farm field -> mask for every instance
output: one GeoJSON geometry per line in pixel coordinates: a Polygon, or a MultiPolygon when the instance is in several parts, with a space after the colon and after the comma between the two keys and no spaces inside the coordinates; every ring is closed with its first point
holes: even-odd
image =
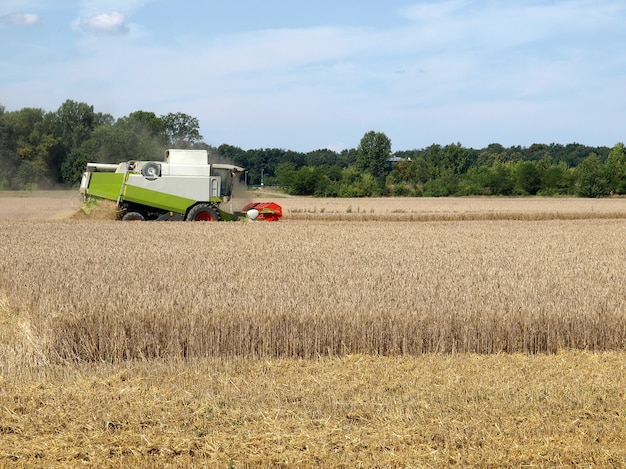
{"type": "Polygon", "coordinates": [[[272,198],[284,208],[284,220],[277,223],[127,223],[76,215],[75,194],[35,194],[0,196],[0,467],[421,467],[550,466],[617,467],[626,465],[626,278],[624,254],[626,199],[334,199],[272,198]]]}
{"type": "MultiPolygon", "coordinates": [[[[294,197],[267,191],[251,190],[237,192],[232,208],[239,211],[247,202],[274,200],[282,206],[287,220],[327,219],[366,220],[403,220],[412,221],[503,219],[519,219],[524,220],[541,219],[612,218],[626,218],[626,198],[591,199],[534,197],[524,198],[499,197],[397,198],[326,198],[294,197]]],[[[76,191],[0,191],[0,219],[70,219],[82,207],[82,196],[76,191]]]]}
{"type": "Polygon", "coordinates": [[[82,195],[77,191],[60,190],[58,191],[0,191],[0,219],[33,219],[37,220],[48,219],[62,219],[71,217],[82,205],[82,195]]]}
{"type": "Polygon", "coordinates": [[[365,220],[390,221],[404,220],[411,221],[445,221],[514,219],[525,220],[593,218],[623,218],[626,210],[626,198],[593,199],[529,197],[529,198],[496,197],[440,198],[349,198],[343,199],[335,198],[323,199],[300,197],[278,199],[285,213],[292,219],[365,220]]]}

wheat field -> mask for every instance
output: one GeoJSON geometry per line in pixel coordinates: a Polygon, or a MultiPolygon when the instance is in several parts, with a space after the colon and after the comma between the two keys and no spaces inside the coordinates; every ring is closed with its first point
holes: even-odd
{"type": "Polygon", "coordinates": [[[225,223],[210,226],[180,223],[165,224],[104,222],[39,222],[19,221],[2,224],[1,277],[12,307],[36,334],[37,347],[49,361],[117,361],[140,358],[230,356],[265,358],[311,358],[359,353],[393,355],[432,353],[554,353],[560,349],[621,350],[626,338],[624,244],[626,225],[623,220],[536,221],[532,222],[511,221],[473,222],[345,222],[225,223]]]}
{"type": "MultiPolygon", "coordinates": [[[[291,220],[315,219],[378,220],[391,220],[436,221],[514,219],[524,220],[602,218],[623,218],[626,210],[626,199],[618,197],[597,199],[530,197],[525,198],[505,197],[456,197],[434,198],[425,197],[411,198],[324,198],[286,197],[278,200],[291,220]]],[[[263,192],[255,194],[259,197],[263,196],[263,192]]]]}
{"type": "Polygon", "coordinates": [[[124,223],[105,219],[49,215],[47,220],[3,214],[0,229],[0,467],[338,467],[557,466],[612,467],[626,465],[626,329],[624,241],[626,232],[626,200],[614,199],[588,201],[533,199],[430,200],[429,214],[415,200],[327,201],[339,208],[320,208],[316,199],[279,199],[286,217],[279,223],[124,223]]]}

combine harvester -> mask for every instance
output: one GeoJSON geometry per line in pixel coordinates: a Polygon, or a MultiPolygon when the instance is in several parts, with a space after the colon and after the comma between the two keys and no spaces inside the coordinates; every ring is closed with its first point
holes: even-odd
{"type": "Polygon", "coordinates": [[[273,202],[249,203],[239,212],[222,210],[222,204],[232,200],[233,191],[245,169],[236,166],[224,164],[209,164],[207,150],[189,150],[171,149],[166,151],[164,162],[150,161],[130,161],[117,164],[88,163],[86,170],[82,177],[80,188],[89,206],[99,199],[116,201],[120,219],[126,221],[154,220],[165,221],[216,221],[225,220],[230,221],[242,219],[276,221],[282,217],[282,208],[273,202]]]}

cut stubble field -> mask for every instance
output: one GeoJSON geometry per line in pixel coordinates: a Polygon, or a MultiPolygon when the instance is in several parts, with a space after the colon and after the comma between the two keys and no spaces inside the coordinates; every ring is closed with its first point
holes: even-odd
{"type": "MultiPolygon", "coordinates": [[[[0,387],[0,466],[109,467],[320,467],[569,466],[618,466],[626,464],[626,329],[624,240],[626,233],[626,199],[333,199],[281,198],[285,219],[277,223],[126,223],[77,215],[74,207],[45,210],[46,217],[29,216],[38,210],[20,198],[21,211],[9,212],[12,197],[0,197],[0,387]]],[[[46,204],[33,195],[33,205],[46,204]]]]}

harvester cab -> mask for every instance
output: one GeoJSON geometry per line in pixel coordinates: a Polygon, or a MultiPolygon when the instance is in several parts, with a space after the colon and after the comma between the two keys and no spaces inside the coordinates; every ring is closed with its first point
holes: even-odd
{"type": "MultiPolygon", "coordinates": [[[[116,164],[88,163],[81,181],[80,189],[88,202],[99,199],[108,199],[116,202],[121,220],[172,220],[205,221],[236,220],[248,216],[248,212],[229,212],[221,209],[221,204],[232,199],[235,187],[244,171],[241,167],[224,164],[210,164],[207,150],[192,150],[170,149],[166,151],[164,161],[129,161],[116,164]]],[[[282,211],[279,205],[275,204],[273,220],[282,218],[282,211]]]]}

